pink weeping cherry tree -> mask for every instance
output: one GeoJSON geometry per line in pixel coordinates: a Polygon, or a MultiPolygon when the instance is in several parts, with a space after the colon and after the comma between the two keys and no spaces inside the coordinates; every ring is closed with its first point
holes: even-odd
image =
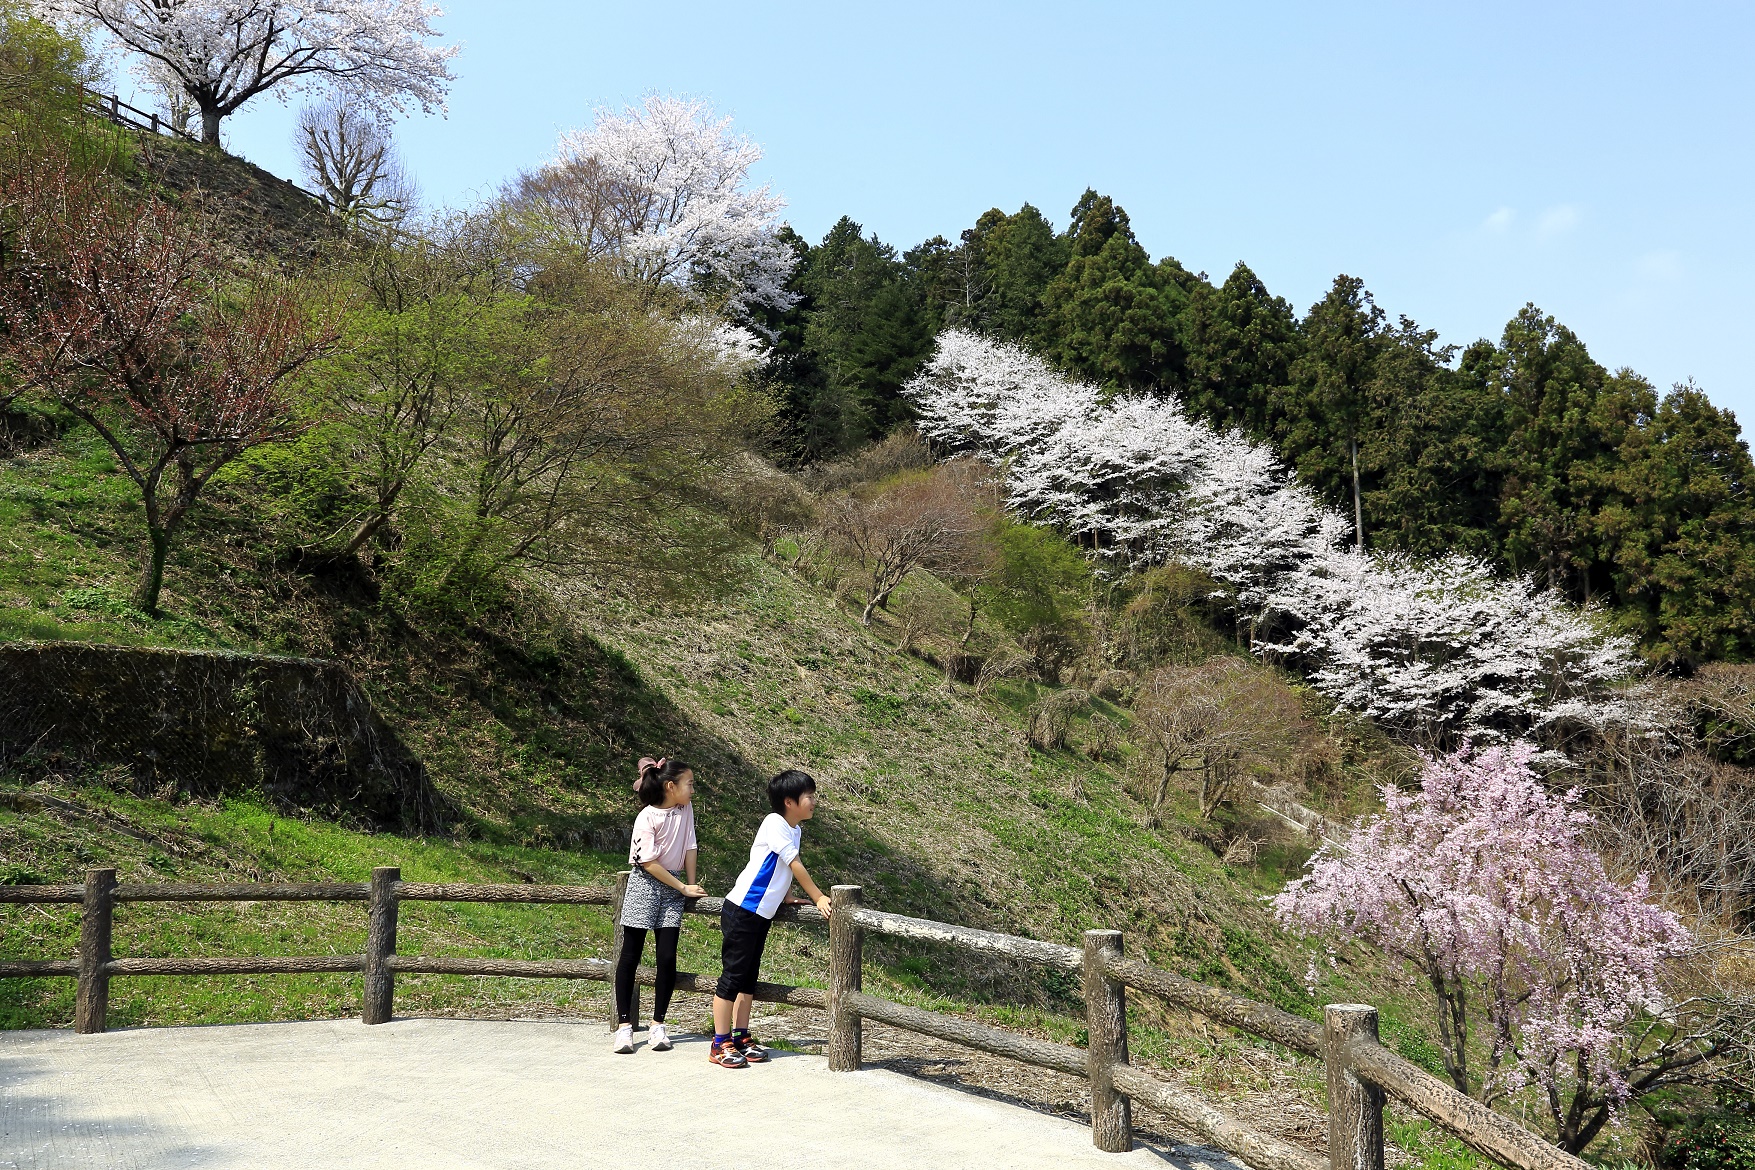
{"type": "Polygon", "coordinates": [[[1272,903],[1281,924],[1304,936],[1374,945],[1416,971],[1433,992],[1444,1064],[1455,1087],[1490,1104],[1520,1095],[1548,1113],[1559,1145],[1576,1154],[1629,1102],[1664,1085],[1706,1081],[1745,1043],[1710,996],[1691,991],[1684,961],[1694,950],[1694,939],[1676,915],[1654,903],[1645,877],[1618,883],[1587,839],[1592,822],[1576,792],[1550,793],[1530,765],[1534,749],[1517,745],[1428,759],[1417,791],[1383,788],[1384,812],[1359,821],[1342,844],[1325,848],[1272,903]]]}

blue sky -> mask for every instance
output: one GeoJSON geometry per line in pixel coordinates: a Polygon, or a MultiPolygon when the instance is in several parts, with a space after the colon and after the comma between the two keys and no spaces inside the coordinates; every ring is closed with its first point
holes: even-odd
{"type": "MultiPolygon", "coordinates": [[[[814,239],[845,213],[902,248],[938,232],[952,238],[986,208],[1035,203],[1059,225],[1086,185],[1117,198],[1147,249],[1221,278],[1241,259],[1303,312],[1341,271],[1363,278],[1380,303],[1461,344],[1498,331],[1529,300],[1576,330],[1605,365],[1633,367],[1661,386],[1693,376],[1717,402],[1755,419],[1755,366],[1749,351],[1755,289],[1755,5],[1677,3],[1161,4],[755,3],[575,4],[450,0],[440,28],[463,45],[448,118],[410,118],[398,127],[406,156],[430,201],[467,202],[548,155],[559,132],[655,89],[709,97],[767,151],[760,175],[788,198],[793,226],[814,239]]],[[[275,172],[296,175],[290,136],[295,109],[266,97],[227,121],[228,146],[275,172]]]]}

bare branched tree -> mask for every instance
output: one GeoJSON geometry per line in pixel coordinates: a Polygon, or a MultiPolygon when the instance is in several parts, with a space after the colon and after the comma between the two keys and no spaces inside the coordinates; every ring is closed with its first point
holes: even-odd
{"type": "Polygon", "coordinates": [[[508,206],[516,214],[526,219],[540,235],[548,236],[590,261],[608,260],[616,254],[627,232],[628,206],[637,199],[632,185],[611,175],[600,159],[586,158],[563,167],[546,167],[521,175],[506,195],[508,206]]]}
{"type": "Polygon", "coordinates": [[[304,173],[324,197],[332,213],[351,223],[395,223],[409,215],[419,195],[400,157],[388,127],[340,92],[323,102],[303,108],[296,134],[304,173]]]}
{"type": "Polygon", "coordinates": [[[1239,659],[1217,658],[1189,667],[1162,667],[1146,677],[1134,702],[1131,737],[1158,774],[1152,805],[1154,818],[1159,815],[1178,771],[1199,771],[1201,816],[1208,817],[1222,804],[1233,799],[1248,766],[1274,764],[1287,758],[1299,740],[1302,713],[1292,692],[1268,671],[1239,659]]]}
{"type": "Polygon", "coordinates": [[[1087,692],[1074,687],[1051,692],[1028,709],[1026,735],[1029,742],[1043,751],[1052,751],[1065,746],[1074,716],[1089,711],[1091,695],[1087,692]]]}
{"type": "Polygon", "coordinates": [[[982,494],[989,477],[961,461],[906,476],[867,492],[847,492],[829,501],[824,508],[824,535],[835,549],[861,568],[866,598],[861,622],[869,626],[875,610],[886,605],[893,590],[916,568],[956,575],[990,556],[985,541],[991,526],[982,494]]]}
{"type": "Polygon", "coordinates": [[[1755,775],[1730,761],[1746,756],[1755,712],[1755,669],[1727,666],[1708,669],[1692,680],[1645,684],[1622,700],[1630,716],[1595,738],[1574,742],[1573,755],[1595,812],[1604,850],[1630,872],[1649,873],[1671,903],[1689,907],[1694,916],[1746,923],[1755,919],[1755,775]]]}

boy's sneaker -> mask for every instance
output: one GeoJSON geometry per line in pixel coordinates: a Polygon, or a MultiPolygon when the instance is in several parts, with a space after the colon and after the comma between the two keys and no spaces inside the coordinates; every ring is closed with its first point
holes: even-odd
{"type": "Polygon", "coordinates": [[[669,1051],[673,1046],[672,1042],[668,1035],[665,1023],[655,1022],[650,1026],[649,1035],[649,1048],[653,1051],[669,1051]]]}
{"type": "Polygon", "coordinates": [[[764,1063],[770,1060],[767,1048],[764,1046],[749,1033],[740,1034],[734,1033],[730,1042],[736,1046],[748,1063],[764,1063]]]}
{"type": "Polygon", "coordinates": [[[612,1051],[618,1054],[629,1054],[634,1052],[635,1048],[632,1034],[633,1030],[631,1024],[623,1024],[617,1028],[614,1037],[612,1051]]]}
{"type": "Polygon", "coordinates": [[[715,1040],[712,1044],[709,1058],[711,1063],[727,1068],[746,1068],[748,1063],[744,1054],[735,1041],[729,1039],[724,1041],[715,1040]]]}

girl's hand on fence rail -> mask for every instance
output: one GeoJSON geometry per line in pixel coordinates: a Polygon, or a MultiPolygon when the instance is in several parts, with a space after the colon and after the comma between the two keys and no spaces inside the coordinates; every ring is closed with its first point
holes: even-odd
{"type": "Polygon", "coordinates": [[[682,887],[682,891],[686,898],[699,898],[707,896],[705,888],[697,884],[687,884],[682,887]]]}

